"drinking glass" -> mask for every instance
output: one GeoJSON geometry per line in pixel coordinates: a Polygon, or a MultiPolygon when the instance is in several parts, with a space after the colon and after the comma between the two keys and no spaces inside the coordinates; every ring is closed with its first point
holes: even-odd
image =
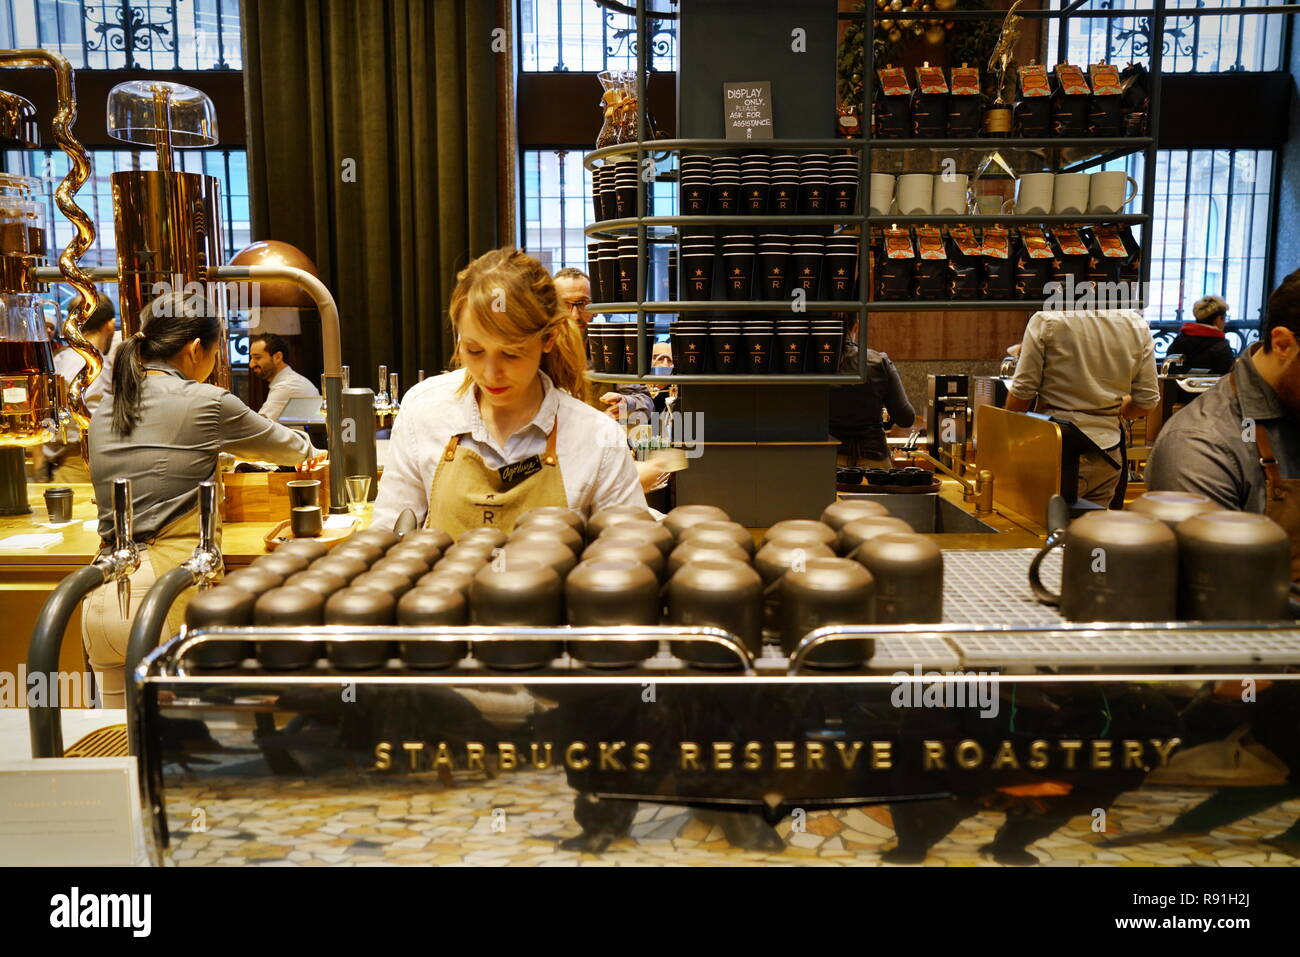
{"type": "Polygon", "coordinates": [[[352,514],[359,514],[364,508],[367,503],[371,482],[371,476],[367,475],[346,476],[346,488],[349,510],[352,514]]]}

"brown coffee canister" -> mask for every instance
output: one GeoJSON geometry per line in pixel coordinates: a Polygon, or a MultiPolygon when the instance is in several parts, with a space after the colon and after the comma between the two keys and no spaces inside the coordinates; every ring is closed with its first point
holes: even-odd
{"type": "MultiPolygon", "coordinates": [[[[701,559],[684,563],[668,584],[668,620],[671,625],[716,627],[731,633],[756,657],[760,651],[763,598],[762,579],[754,568],[740,561],[701,559]]],[[[704,669],[730,670],[742,668],[742,664],[735,654],[722,646],[703,642],[672,641],[672,653],[685,662],[704,669]]]]}
{"type": "Polygon", "coordinates": [[[328,547],[321,542],[307,539],[295,539],[280,544],[273,554],[289,554],[303,558],[309,563],[314,562],[328,555],[329,551],[328,547]]]}
{"type": "Polygon", "coordinates": [[[519,541],[511,540],[502,550],[494,562],[508,564],[515,561],[534,561],[549,565],[563,582],[579,561],[570,548],[560,541],[537,538],[525,538],[519,541]]]}
{"type": "Polygon", "coordinates": [[[285,577],[272,570],[260,567],[249,566],[237,570],[225,576],[218,587],[240,589],[255,597],[283,584],[285,577]]]}
{"type": "Polygon", "coordinates": [[[623,538],[609,538],[603,536],[585,549],[582,556],[583,561],[594,560],[635,560],[647,565],[658,580],[663,581],[667,578],[666,564],[660,550],[649,542],[623,538]]]}
{"type": "Polygon", "coordinates": [[[456,557],[444,557],[434,567],[433,572],[457,572],[470,575],[476,574],[479,570],[487,564],[487,559],[476,553],[465,553],[456,557]]]}
{"type": "Polygon", "coordinates": [[[460,592],[468,603],[471,588],[474,576],[478,569],[472,573],[461,569],[436,569],[421,578],[416,584],[416,588],[437,587],[448,587],[460,592]]]}
{"type": "MultiPolygon", "coordinates": [[[[324,598],[309,589],[282,586],[263,593],[256,601],[254,608],[254,625],[259,626],[294,627],[319,625],[323,623],[324,598]]],[[[257,657],[262,666],[270,670],[299,670],[311,667],[322,656],[323,648],[321,642],[307,642],[295,640],[257,641],[256,649],[257,657]]]]}
{"type": "Polygon", "coordinates": [[[1205,512],[1183,520],[1175,527],[1179,558],[1178,591],[1178,617],[1183,620],[1275,622],[1294,618],[1289,609],[1290,584],[1290,541],[1284,528],[1263,514],[1219,510],[1205,512]]]}
{"type": "Polygon", "coordinates": [[[456,541],[457,546],[485,547],[489,553],[494,549],[504,546],[509,537],[501,529],[482,527],[469,530],[463,533],[456,541]]]}
{"type": "Polygon", "coordinates": [[[779,582],[788,571],[806,567],[806,563],[815,558],[832,558],[836,555],[829,546],[801,532],[791,532],[788,537],[780,537],[766,542],[755,557],[754,564],[764,583],[764,608],[762,634],[764,641],[771,643],[780,643],[782,639],[782,629],[781,592],[779,582]]]}
{"type": "Polygon", "coordinates": [[[405,575],[413,582],[431,570],[430,564],[421,556],[410,554],[394,556],[389,553],[373,565],[369,571],[392,571],[405,575]]]}
{"type": "Polygon", "coordinates": [[[583,535],[567,524],[557,519],[544,519],[536,519],[532,524],[516,528],[507,544],[520,543],[531,541],[540,541],[560,543],[570,549],[576,562],[577,558],[581,553],[585,543],[583,535]]]}
{"type": "Polygon", "coordinates": [[[331,557],[343,556],[357,558],[363,561],[368,567],[383,556],[385,550],[379,546],[371,542],[349,539],[335,547],[331,553],[331,557]]]}
{"type": "MultiPolygon", "coordinates": [[[[475,575],[471,590],[471,620],[476,625],[543,627],[560,626],[563,621],[563,585],[553,569],[539,562],[517,561],[503,567],[485,566],[475,575]]],[[[516,641],[473,642],[473,655],[489,667],[502,670],[534,669],[544,667],[563,652],[563,643],[557,640],[532,639],[516,641]]]]}
{"type": "Polygon", "coordinates": [[[834,553],[838,546],[838,533],[829,526],[819,521],[799,519],[793,519],[777,522],[768,529],[763,538],[763,545],[778,541],[805,547],[817,544],[824,545],[834,553]]]}
{"type": "MultiPolygon", "coordinates": [[[[396,603],[392,594],[386,591],[364,587],[352,586],[337,592],[328,599],[325,606],[325,625],[360,626],[393,625],[396,603]]],[[[333,667],[348,670],[371,670],[382,668],[389,658],[393,643],[385,640],[371,641],[326,641],[328,659],[333,667]]]]}
{"type": "Polygon", "coordinates": [[[632,541],[651,544],[658,548],[665,560],[676,545],[674,537],[667,529],[657,522],[632,521],[620,523],[607,527],[596,541],[632,541]]]}
{"type": "MultiPolygon", "coordinates": [[[[426,577],[419,586],[403,595],[397,606],[397,623],[404,626],[445,627],[459,627],[468,624],[469,606],[466,594],[471,580],[467,581],[464,590],[457,586],[450,575],[439,580],[426,577]]],[[[400,644],[402,660],[410,667],[420,669],[440,669],[450,667],[468,655],[468,642],[418,641],[405,641],[400,644]]]]}
{"type": "MultiPolygon", "coordinates": [[[[657,625],[660,617],[660,584],[652,571],[642,562],[624,559],[598,559],[580,562],[565,582],[565,601],[569,625],[576,627],[599,627],[629,625],[657,625]]],[[[595,667],[630,667],[657,654],[658,640],[629,642],[570,641],[568,648],[571,657],[595,667]]]]}
{"type": "Polygon", "coordinates": [[[757,546],[752,535],[744,526],[732,521],[715,521],[711,522],[702,522],[683,529],[679,540],[681,544],[705,540],[731,542],[743,550],[752,558],[757,552],[757,546]]]}
{"type": "Polygon", "coordinates": [[[941,622],[943,617],[943,558],[940,548],[927,537],[913,533],[891,532],[868,539],[855,552],[853,558],[870,572],[875,582],[875,622],[883,624],[922,623],[941,622]]]}
{"type": "Polygon", "coordinates": [[[311,567],[292,576],[284,582],[285,586],[306,588],[317,593],[327,600],[330,596],[348,586],[347,581],[342,577],[328,571],[311,567]]]}
{"type": "Polygon", "coordinates": [[[681,534],[686,528],[702,522],[725,521],[730,521],[732,517],[721,508],[713,505],[693,504],[679,506],[671,510],[663,520],[663,524],[673,535],[675,539],[680,540],[681,534]]]}
{"type": "Polygon", "coordinates": [[[309,564],[308,559],[296,555],[281,553],[277,549],[277,552],[259,557],[249,567],[270,571],[286,579],[292,575],[307,568],[309,564]]]}
{"type": "MultiPolygon", "coordinates": [[[[808,561],[802,570],[786,572],[781,581],[782,630],[782,651],[789,657],[808,633],[825,625],[868,624],[874,620],[875,589],[872,575],[858,562],[843,558],[815,558],[808,561]]],[[[854,639],[824,643],[813,650],[805,659],[807,666],[832,669],[861,667],[871,656],[873,643],[868,639],[854,639]]]]}
{"type": "Polygon", "coordinates": [[[454,542],[453,537],[444,530],[433,528],[421,528],[407,532],[401,539],[402,544],[418,543],[423,544],[431,544],[435,546],[441,551],[445,552],[454,542]]]}
{"type": "Polygon", "coordinates": [[[427,566],[431,568],[442,556],[442,549],[435,543],[431,541],[408,541],[404,539],[397,545],[392,547],[385,553],[384,558],[396,558],[413,556],[424,560],[427,566]]]}
{"type": "Polygon", "coordinates": [[[397,533],[390,529],[376,528],[372,527],[353,533],[344,544],[360,542],[374,545],[384,551],[398,543],[402,539],[397,533]]]}
{"type": "MultiPolygon", "coordinates": [[[[190,601],[186,609],[185,621],[189,630],[220,627],[241,627],[251,625],[256,596],[236,587],[216,587],[199,592],[190,601]]],[[[186,658],[195,667],[207,669],[225,669],[237,667],[246,658],[253,657],[254,647],[252,641],[211,641],[198,646],[187,653],[186,658]]]]}
{"type": "Polygon", "coordinates": [[[516,530],[535,521],[555,519],[564,522],[585,538],[586,530],[586,520],[580,510],[559,506],[543,506],[530,509],[521,516],[515,527],[516,530]]]}
{"type": "Polygon", "coordinates": [[[613,506],[594,512],[588,520],[586,527],[586,539],[588,543],[594,542],[608,526],[623,522],[634,521],[653,522],[654,518],[646,507],[625,505],[623,506],[613,506]]]}
{"type": "Polygon", "coordinates": [[[490,560],[498,547],[491,545],[486,542],[471,542],[467,543],[458,543],[452,546],[444,552],[440,562],[460,560],[475,561],[483,564],[490,560]]]}
{"type": "Polygon", "coordinates": [[[354,578],[349,586],[355,588],[371,588],[389,593],[395,600],[414,586],[414,580],[409,576],[401,572],[390,569],[380,570],[372,569],[354,578]]]}
{"type": "Polygon", "coordinates": [[[893,532],[911,533],[913,529],[904,519],[886,515],[855,518],[843,525],[839,532],[839,553],[845,557],[852,558],[854,553],[862,543],[881,534],[893,532]]]}
{"type": "Polygon", "coordinates": [[[1221,510],[1220,506],[1207,497],[1199,494],[1174,491],[1148,491],[1137,497],[1126,506],[1126,510],[1141,514],[1162,521],[1172,529],[1182,521],[1197,515],[1221,510]]]}
{"type": "Polygon", "coordinates": [[[308,570],[315,571],[321,571],[332,574],[344,579],[345,583],[368,569],[368,563],[356,555],[352,555],[331,553],[327,556],[314,562],[308,570]]]}
{"type": "Polygon", "coordinates": [[[826,507],[819,520],[839,533],[847,523],[859,518],[890,515],[888,510],[880,503],[868,499],[859,498],[839,500],[826,507]]]}
{"type": "Polygon", "coordinates": [[[705,537],[679,544],[670,555],[665,570],[666,577],[670,579],[686,564],[693,561],[708,559],[713,560],[732,560],[744,564],[752,564],[749,554],[732,542],[705,537]]]}

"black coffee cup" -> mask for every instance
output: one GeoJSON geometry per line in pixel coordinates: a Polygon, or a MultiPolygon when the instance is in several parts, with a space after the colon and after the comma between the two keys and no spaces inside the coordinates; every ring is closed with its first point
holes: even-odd
{"type": "Polygon", "coordinates": [[[724,253],[723,258],[726,294],[728,301],[747,301],[752,299],[751,291],[755,256],[752,252],[724,253]]]}
{"type": "Polygon", "coordinates": [[[674,362],[674,375],[700,375],[707,373],[707,362],[709,338],[707,331],[689,332],[681,332],[674,330],[670,335],[672,343],[674,362]]]}
{"type": "Polygon", "coordinates": [[[765,215],[768,207],[768,198],[770,187],[768,183],[752,183],[744,185],[744,201],[743,212],[748,215],[765,215]]]}
{"type": "Polygon", "coordinates": [[[813,367],[810,371],[820,374],[835,374],[838,370],[843,348],[843,341],[844,335],[842,329],[834,332],[813,330],[811,342],[813,367]]]}
{"type": "Polygon", "coordinates": [[[48,488],[44,493],[44,499],[47,509],[49,523],[54,524],[66,523],[72,521],[73,489],[65,487],[48,488]]]}
{"type": "Polygon", "coordinates": [[[771,372],[771,358],[774,335],[770,332],[757,333],[746,331],[742,336],[746,357],[746,373],[751,374],[761,375],[771,372]]]}
{"type": "Polygon", "coordinates": [[[637,370],[637,327],[635,322],[628,322],[624,328],[621,335],[624,354],[624,367],[627,373],[634,374],[637,370]]]}
{"type": "Polygon", "coordinates": [[[623,347],[621,323],[606,323],[600,339],[604,358],[604,365],[603,372],[611,374],[623,374],[626,370],[625,352],[623,347]]]}
{"type": "Polygon", "coordinates": [[[790,255],[788,250],[763,251],[761,247],[758,254],[760,273],[760,298],[766,301],[776,301],[783,300],[788,296],[790,255]]]}
{"type": "Polygon", "coordinates": [[[853,215],[856,211],[857,184],[839,184],[831,183],[831,190],[829,211],[833,214],[853,215]]]}
{"type": "Polygon", "coordinates": [[[811,183],[804,183],[800,188],[799,207],[802,214],[807,215],[822,215],[826,213],[829,184],[825,182],[815,182],[811,183]]]}
{"type": "Polygon", "coordinates": [[[323,524],[321,509],[318,504],[291,508],[291,530],[294,538],[316,538],[322,534],[323,524]]]}
{"type": "Polygon", "coordinates": [[[776,338],[780,361],[780,371],[784,374],[802,374],[805,370],[805,365],[809,334],[805,332],[783,332],[778,330],[776,338]]]}
{"type": "Polygon", "coordinates": [[[738,209],[739,197],[741,188],[738,179],[735,183],[729,182],[719,183],[715,178],[713,190],[713,207],[716,215],[735,215],[738,209]]]}
{"type": "Polygon", "coordinates": [[[715,256],[710,253],[706,255],[683,255],[680,277],[682,299],[690,301],[706,301],[712,298],[713,275],[715,256]]]}
{"type": "Polygon", "coordinates": [[[781,215],[791,215],[796,213],[798,206],[798,185],[793,183],[787,184],[779,183],[774,181],[769,192],[769,209],[771,213],[781,215]]]}
{"type": "Polygon", "coordinates": [[[587,335],[587,351],[589,356],[591,369],[597,372],[606,372],[603,348],[603,339],[606,323],[593,323],[588,326],[587,335]]]}
{"type": "Polygon", "coordinates": [[[791,288],[800,288],[804,290],[808,299],[816,299],[819,291],[823,255],[819,252],[800,251],[797,246],[791,257],[791,288]]]}
{"type": "Polygon", "coordinates": [[[707,215],[710,199],[711,185],[692,183],[682,183],[680,203],[683,215],[707,215]]]}
{"type": "Polygon", "coordinates": [[[856,272],[858,256],[835,253],[828,253],[824,258],[823,268],[827,278],[828,297],[832,301],[850,301],[855,299],[858,291],[856,272]]]}
{"type": "Polygon", "coordinates": [[[734,331],[710,331],[710,343],[713,361],[714,374],[736,374],[742,371],[743,361],[743,337],[738,328],[734,331]]]}

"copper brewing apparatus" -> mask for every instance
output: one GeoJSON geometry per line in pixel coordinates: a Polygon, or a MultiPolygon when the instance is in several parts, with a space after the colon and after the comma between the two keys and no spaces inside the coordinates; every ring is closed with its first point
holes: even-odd
{"type": "MultiPolygon", "coordinates": [[[[0,66],[51,69],[56,77],[57,110],[52,122],[55,142],[69,158],[69,171],[55,192],[57,206],[74,226],[73,235],[60,256],[57,270],[44,270],[54,275],[36,276],[45,258],[45,228],[37,204],[30,200],[30,186],[20,177],[5,177],[0,186],[4,198],[0,212],[0,307],[5,351],[0,361],[0,397],[3,401],[0,429],[0,514],[28,513],[23,448],[62,438],[65,424],[70,418],[84,429],[89,419],[82,394],[103,366],[100,354],[81,334],[80,327],[98,302],[94,283],[76,263],[94,241],[94,228],[89,217],[72,198],[88,177],[91,169],[84,149],[72,134],[76,111],[73,71],[66,58],[46,50],[0,50],[0,66]],[[39,301],[42,278],[66,281],[78,291],[80,298],[63,323],[64,335],[86,362],[66,395],[55,371],[39,301]]],[[[33,105],[22,97],[0,90],[0,146],[30,148],[40,146],[33,105]]]]}

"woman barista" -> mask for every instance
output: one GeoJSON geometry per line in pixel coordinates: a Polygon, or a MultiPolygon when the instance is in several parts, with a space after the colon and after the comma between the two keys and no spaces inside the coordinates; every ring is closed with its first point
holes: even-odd
{"type": "MultiPolygon", "coordinates": [[[[173,293],[153,301],[141,313],[140,331],[121,342],[113,369],[113,390],[96,409],[88,429],[91,475],[99,505],[99,533],[108,542],[113,526],[111,485],[116,478],[131,478],[135,541],[145,543],[139,568],[132,576],[129,616],[121,618],[115,589],[101,586],[84,601],[82,618],[83,638],[92,668],[96,671],[105,707],[124,706],[124,660],[132,617],[155,580],[191,557],[198,542],[197,485],[216,476],[218,454],[224,451],[286,465],[302,462],[316,453],[306,436],[259,416],[226,390],[203,383],[215,367],[218,349],[223,347],[221,323],[202,298],[173,293]]],[[[169,633],[179,627],[184,601],[178,601],[168,618],[169,633]]]]}
{"type": "Polygon", "coordinates": [[[523,512],[539,506],[566,506],[588,512],[618,504],[646,505],[622,427],[576,397],[586,395],[585,356],[578,329],[559,304],[550,275],[537,261],[517,250],[501,248],[478,258],[459,274],[448,311],[456,337],[455,360],[463,369],[427,380],[408,391],[394,425],[387,464],[379,488],[372,525],[390,528],[402,510],[409,508],[428,526],[445,530],[454,537],[473,527],[494,527],[509,532],[523,512]]]}

